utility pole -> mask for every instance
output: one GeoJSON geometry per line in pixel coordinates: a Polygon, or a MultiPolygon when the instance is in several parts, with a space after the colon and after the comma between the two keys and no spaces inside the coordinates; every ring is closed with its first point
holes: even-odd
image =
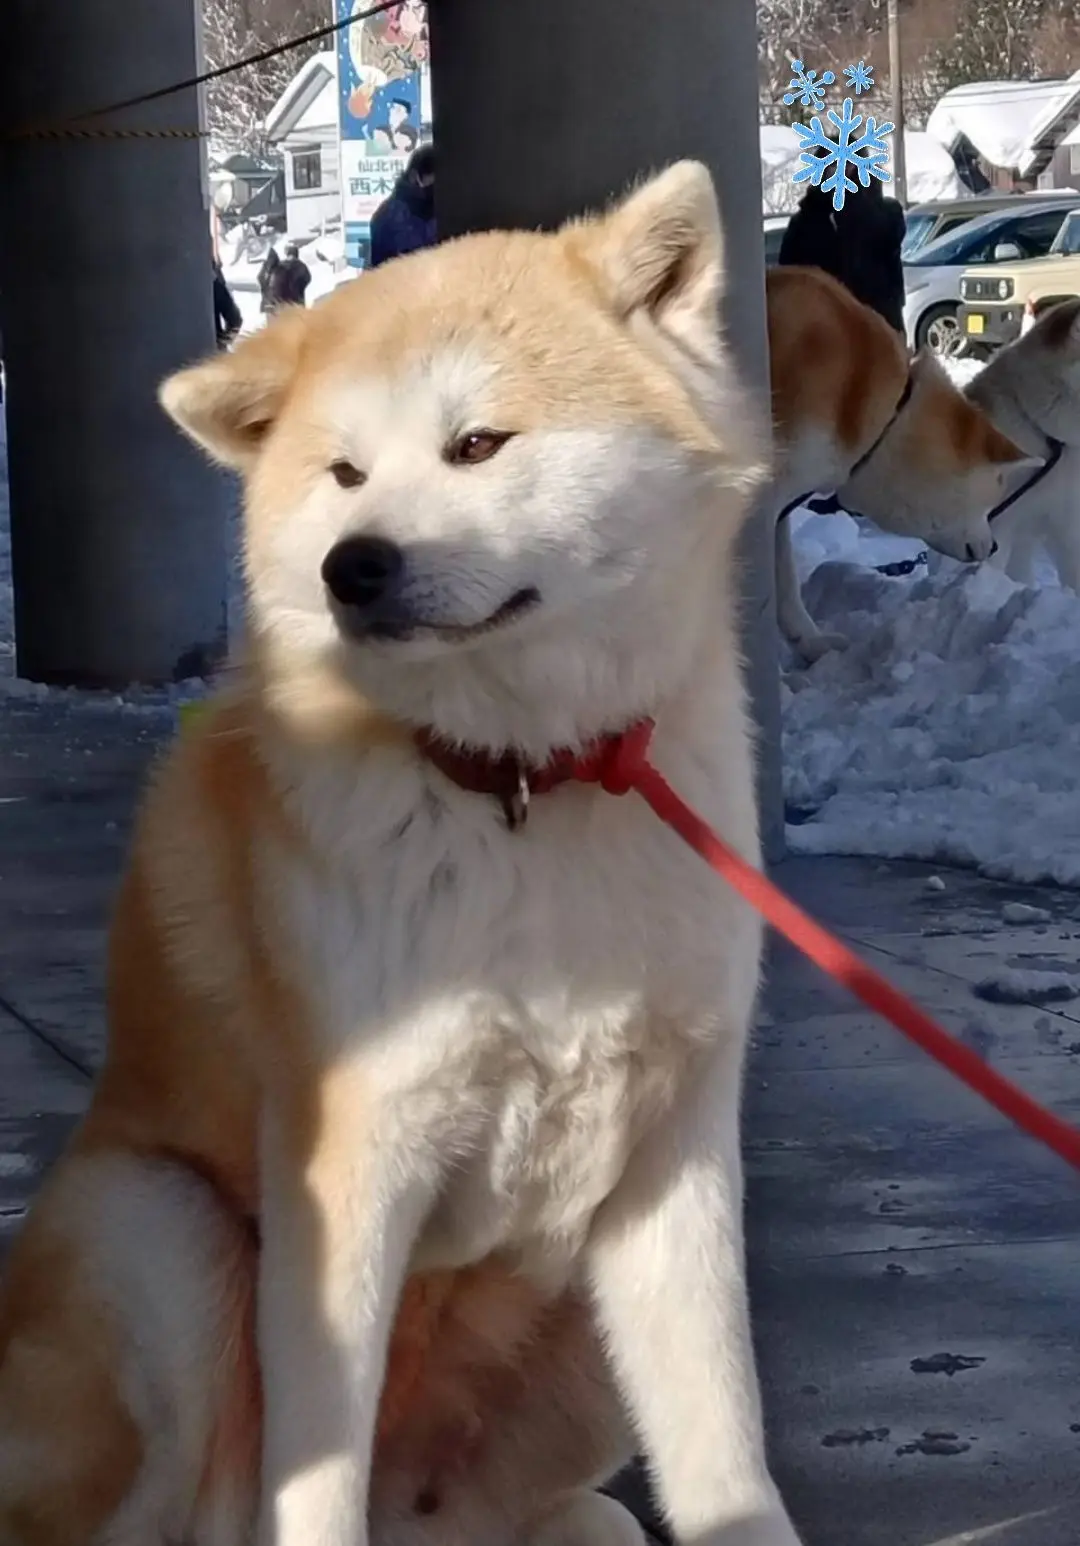
{"type": "Polygon", "coordinates": [[[906,163],[904,137],[904,112],[901,55],[901,38],[899,0],[888,0],[888,33],[890,86],[892,119],[895,126],[893,134],[893,174],[894,180],[893,195],[903,204],[907,204],[906,163]]]}

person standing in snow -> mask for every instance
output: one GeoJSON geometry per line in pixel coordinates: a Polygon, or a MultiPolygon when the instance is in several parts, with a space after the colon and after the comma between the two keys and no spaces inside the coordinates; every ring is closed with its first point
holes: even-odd
{"type": "Polygon", "coordinates": [[[271,245],[259,270],[257,280],[261,296],[260,309],[265,314],[274,311],[276,303],[275,277],[281,265],[281,261],[275,247],[271,245]]]}
{"type": "Polygon", "coordinates": [[[784,233],[778,257],[780,265],[815,267],[844,283],[840,238],[831,195],[810,184],[804,194],[784,233]]]}
{"type": "Polygon", "coordinates": [[[274,275],[274,283],[277,299],[277,305],[306,305],[306,293],[312,278],[310,270],[300,257],[298,244],[290,243],[286,248],[286,258],[274,275]]]}
{"type": "Polygon", "coordinates": [[[240,333],[243,323],[242,315],[225,279],[220,263],[214,259],[213,266],[213,288],[216,334],[219,348],[225,348],[240,333]]]}
{"type": "Polygon", "coordinates": [[[846,198],[843,210],[834,217],[840,245],[843,272],[838,276],[856,298],[879,314],[900,334],[904,335],[903,309],[905,297],[901,249],[907,227],[903,209],[897,200],[884,197],[882,182],[872,177],[869,186],[846,198]]]}
{"type": "Polygon", "coordinates": [[[394,258],[435,244],[437,240],[434,205],[434,153],[432,145],[424,145],[414,151],[392,194],[376,210],[371,221],[371,249],[370,266],[374,268],[394,258]]]}
{"type": "Polygon", "coordinates": [[[833,210],[832,195],[810,186],[786,229],[778,258],[779,264],[817,267],[842,283],[856,299],[873,309],[903,336],[904,288],[901,249],[906,227],[902,206],[894,199],[883,197],[882,183],[872,177],[868,187],[847,195],[842,211],[833,210]]]}

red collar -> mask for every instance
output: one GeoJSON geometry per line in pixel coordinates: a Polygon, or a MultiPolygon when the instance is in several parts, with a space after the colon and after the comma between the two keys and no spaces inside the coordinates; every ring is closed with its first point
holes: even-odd
{"type": "Polygon", "coordinates": [[[654,728],[652,719],[644,719],[622,732],[601,736],[586,744],[579,752],[558,749],[543,765],[532,764],[511,750],[498,754],[482,749],[456,746],[429,730],[416,731],[415,742],[422,755],[458,787],[469,792],[493,796],[502,806],[509,828],[514,831],[525,823],[531,797],[547,793],[566,782],[597,783],[609,794],[624,794],[633,786],[638,770],[646,758],[654,728]]]}

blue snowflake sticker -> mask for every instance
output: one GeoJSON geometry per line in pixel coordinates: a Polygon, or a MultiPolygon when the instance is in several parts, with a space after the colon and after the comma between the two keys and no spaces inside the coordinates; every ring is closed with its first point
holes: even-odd
{"type": "Polygon", "coordinates": [[[873,66],[860,59],[858,63],[845,67],[843,72],[846,78],[848,88],[854,92],[856,96],[871,90],[875,84],[873,77],[873,66]]]}
{"type": "Polygon", "coordinates": [[[789,89],[782,99],[785,105],[792,106],[797,100],[801,106],[819,112],[824,108],[825,96],[824,88],[835,81],[835,76],[832,71],[825,71],[819,78],[815,70],[806,70],[802,59],[791,59],[792,78],[789,83],[789,89]]]}
{"type": "Polygon", "coordinates": [[[866,128],[860,136],[855,134],[863,123],[863,115],[854,112],[852,97],[843,99],[842,114],[830,108],[826,116],[837,131],[836,140],[830,137],[818,116],[813,117],[809,126],[797,123],[792,126],[801,143],[800,165],[791,178],[795,184],[809,182],[832,195],[833,210],[842,211],[847,193],[855,193],[859,184],[864,188],[869,187],[871,175],[883,183],[891,181],[891,175],[885,168],[890,154],[884,138],[893,132],[894,124],[885,122],[878,125],[873,115],[866,116],[866,128]],[[848,174],[850,170],[858,177],[858,184],[848,174]]]}

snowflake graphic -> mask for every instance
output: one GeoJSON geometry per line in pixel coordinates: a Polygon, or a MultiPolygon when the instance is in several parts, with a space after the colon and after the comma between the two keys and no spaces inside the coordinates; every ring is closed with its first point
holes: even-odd
{"type": "Polygon", "coordinates": [[[808,182],[833,195],[833,208],[837,211],[843,210],[846,194],[857,192],[857,186],[869,187],[871,174],[882,182],[891,181],[891,175],[885,167],[890,151],[884,140],[895,129],[892,123],[884,122],[878,125],[873,115],[867,115],[864,133],[853,138],[863,122],[863,116],[854,112],[852,97],[843,99],[842,114],[830,108],[827,117],[838,132],[835,140],[830,137],[818,116],[813,117],[809,126],[797,123],[792,126],[801,143],[800,165],[791,178],[796,183],[808,182]],[[858,184],[847,175],[850,170],[858,176],[858,184]]]}
{"type": "Polygon", "coordinates": [[[865,62],[861,60],[856,64],[845,67],[843,72],[850,90],[854,91],[856,96],[871,90],[875,84],[873,77],[873,65],[867,66],[865,62]]]}
{"type": "Polygon", "coordinates": [[[835,82],[835,76],[832,71],[825,71],[819,78],[815,70],[806,70],[802,59],[791,59],[792,76],[788,92],[784,94],[782,99],[785,105],[791,106],[797,101],[804,107],[820,112],[824,107],[825,96],[824,87],[835,82]]]}

